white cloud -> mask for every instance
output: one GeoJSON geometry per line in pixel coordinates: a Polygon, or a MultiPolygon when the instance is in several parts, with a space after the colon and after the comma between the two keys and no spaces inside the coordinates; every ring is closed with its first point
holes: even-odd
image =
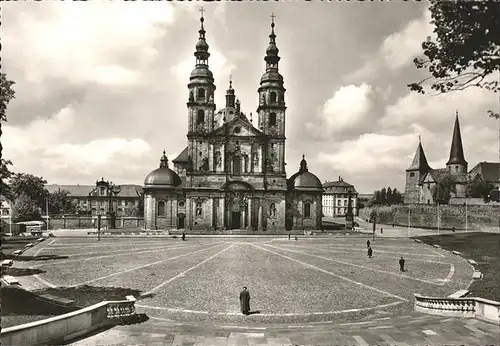
{"type": "Polygon", "coordinates": [[[136,138],[131,139],[115,138],[93,140],[87,143],[79,144],[68,142],[72,137],[67,135],[72,133],[77,125],[75,110],[69,106],[59,111],[52,119],[42,119],[38,118],[24,127],[15,127],[7,124],[3,126],[4,157],[14,158],[15,166],[15,171],[32,171],[34,157],[41,165],[40,170],[57,170],[63,168],[68,168],[72,171],[83,172],[89,172],[99,167],[105,167],[115,154],[125,158],[122,163],[124,165],[128,164],[126,158],[140,158],[149,153],[152,148],[144,140],[136,138]]]}
{"type": "Polygon", "coordinates": [[[373,105],[372,97],[373,89],[370,85],[363,84],[359,86],[352,85],[344,86],[337,90],[333,96],[325,102],[320,118],[320,125],[313,122],[306,123],[306,128],[310,131],[315,132],[323,136],[327,136],[333,133],[339,133],[357,127],[368,115],[373,105]]]}
{"type": "Polygon", "coordinates": [[[394,104],[387,106],[385,116],[380,120],[380,124],[385,128],[392,127],[401,129],[417,125],[429,129],[438,130],[444,126],[447,133],[451,130],[451,126],[456,110],[458,110],[462,123],[466,124],[467,122],[474,121],[476,125],[487,124],[491,123],[491,119],[486,116],[486,111],[491,108],[495,107],[496,95],[486,90],[475,88],[471,88],[460,92],[455,92],[433,96],[419,94],[414,92],[410,92],[396,101],[394,104]]]}
{"type": "Polygon", "coordinates": [[[346,172],[350,174],[373,172],[380,175],[380,170],[389,168],[400,167],[402,172],[406,169],[406,165],[411,163],[401,159],[407,157],[411,162],[417,143],[417,138],[415,134],[411,133],[393,136],[371,133],[363,135],[356,139],[342,142],[331,152],[320,151],[318,155],[318,161],[330,165],[332,170],[346,172]]]}
{"type": "Polygon", "coordinates": [[[174,10],[172,5],[164,2],[154,2],[144,6],[138,2],[112,2],[94,1],[81,3],[66,2],[29,4],[38,6],[37,9],[42,10],[45,16],[38,16],[34,11],[20,11],[16,13],[16,23],[4,31],[4,56],[7,62],[21,68],[29,81],[40,82],[49,77],[56,77],[66,79],[73,83],[82,83],[93,82],[113,86],[139,83],[142,79],[141,67],[152,61],[156,56],[155,42],[165,34],[164,25],[174,22],[174,10]],[[133,57],[133,61],[128,64],[122,60],[127,56],[133,57]]]}
{"type": "Polygon", "coordinates": [[[429,36],[433,37],[433,27],[430,23],[431,19],[430,11],[426,9],[419,18],[411,21],[400,31],[393,33],[385,38],[378,50],[375,54],[366,57],[367,62],[362,67],[350,74],[345,78],[347,81],[356,80],[365,80],[374,78],[376,75],[390,71],[397,71],[407,65],[412,63],[413,58],[422,54],[421,44],[429,36]]]}

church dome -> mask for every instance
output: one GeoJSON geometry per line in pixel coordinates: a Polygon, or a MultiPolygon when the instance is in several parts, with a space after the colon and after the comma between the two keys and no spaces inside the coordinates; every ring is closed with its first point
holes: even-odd
{"type": "Polygon", "coordinates": [[[261,78],[261,83],[268,81],[276,81],[283,82],[283,77],[278,71],[274,71],[272,70],[264,73],[261,78]]]}
{"type": "Polygon", "coordinates": [[[191,72],[190,79],[199,78],[204,78],[213,79],[213,75],[211,71],[208,68],[198,67],[191,72]]]}
{"type": "Polygon", "coordinates": [[[303,154],[303,158],[301,162],[299,171],[290,177],[288,181],[288,185],[289,189],[311,189],[322,190],[323,188],[322,184],[318,177],[312,173],[308,171],[307,163],[303,154]]]}
{"type": "Polygon", "coordinates": [[[168,167],[168,160],[166,156],[164,151],[162,157],[160,161],[160,167],[149,173],[146,177],[144,183],[145,187],[175,187],[181,184],[181,180],[177,173],[172,170],[168,167]]]}
{"type": "Polygon", "coordinates": [[[208,51],[209,47],[209,46],[205,39],[199,39],[198,43],[196,45],[196,50],[199,51],[208,51]]]}

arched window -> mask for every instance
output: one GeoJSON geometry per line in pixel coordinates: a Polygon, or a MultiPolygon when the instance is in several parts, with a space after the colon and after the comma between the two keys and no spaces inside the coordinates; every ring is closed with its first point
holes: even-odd
{"type": "Polygon", "coordinates": [[[92,215],[95,215],[97,212],[96,208],[92,208],[91,211],[92,215]]]}
{"type": "Polygon", "coordinates": [[[100,187],[100,194],[101,196],[105,195],[105,187],[100,187]]]}
{"type": "Polygon", "coordinates": [[[277,121],[276,120],[276,113],[270,113],[269,116],[269,126],[276,126],[277,121]]]}
{"type": "Polygon", "coordinates": [[[277,98],[276,92],[271,92],[270,95],[270,101],[271,103],[275,103],[277,98]]]}
{"type": "Polygon", "coordinates": [[[306,202],[304,205],[304,217],[307,218],[311,217],[311,207],[310,203],[306,202]]]}
{"type": "Polygon", "coordinates": [[[243,170],[246,174],[248,172],[248,168],[249,160],[248,155],[244,155],[244,165],[243,170]]]}
{"type": "Polygon", "coordinates": [[[200,98],[204,98],[205,96],[205,89],[201,88],[198,88],[197,91],[197,97],[200,98]]]}
{"type": "Polygon", "coordinates": [[[122,215],[123,211],[121,208],[118,208],[117,211],[117,215],[120,216],[122,215]]]}
{"type": "Polygon", "coordinates": [[[241,173],[241,157],[237,155],[233,157],[233,175],[240,175],[241,173]]]}
{"type": "Polygon", "coordinates": [[[205,122],[205,118],[204,111],[200,109],[199,111],[198,109],[197,115],[197,119],[196,123],[197,125],[201,124],[205,122]]]}
{"type": "Polygon", "coordinates": [[[100,212],[98,212],[102,215],[105,214],[105,209],[104,208],[100,208],[100,212]]]}
{"type": "Polygon", "coordinates": [[[165,216],[165,202],[161,201],[159,201],[157,205],[157,215],[160,216],[165,216]]]}

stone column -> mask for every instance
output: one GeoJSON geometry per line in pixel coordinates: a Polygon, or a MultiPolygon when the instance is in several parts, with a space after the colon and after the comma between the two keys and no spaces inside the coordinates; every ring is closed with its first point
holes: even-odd
{"type": "Polygon", "coordinates": [[[209,143],[208,157],[209,165],[209,171],[215,171],[214,158],[214,145],[211,143],[209,143]]]}
{"type": "Polygon", "coordinates": [[[186,229],[191,230],[192,228],[192,210],[193,210],[192,206],[192,202],[190,197],[187,197],[186,200],[186,210],[185,227],[186,229]]]}
{"type": "Polygon", "coordinates": [[[253,230],[252,217],[253,217],[252,208],[252,200],[250,197],[248,200],[248,228],[249,230],[253,230]]]}
{"type": "Polygon", "coordinates": [[[222,196],[220,202],[220,208],[219,212],[221,216],[221,221],[220,225],[223,230],[227,229],[226,228],[226,215],[225,211],[226,209],[225,202],[225,198],[226,197],[222,196]]]}
{"type": "Polygon", "coordinates": [[[263,230],[263,199],[260,199],[259,201],[258,216],[258,230],[261,231],[263,230]]]}
{"type": "Polygon", "coordinates": [[[246,214],[246,210],[244,208],[241,213],[240,224],[240,229],[244,229],[245,221],[246,214]]]}
{"type": "Polygon", "coordinates": [[[262,146],[263,145],[259,145],[258,153],[259,155],[258,166],[257,171],[258,173],[262,173],[263,172],[262,165],[263,167],[264,158],[262,156],[262,151],[263,153],[262,146]]]}
{"type": "Polygon", "coordinates": [[[225,170],[226,165],[225,148],[225,144],[224,142],[221,146],[220,153],[221,151],[221,171],[224,172],[225,170]]]}

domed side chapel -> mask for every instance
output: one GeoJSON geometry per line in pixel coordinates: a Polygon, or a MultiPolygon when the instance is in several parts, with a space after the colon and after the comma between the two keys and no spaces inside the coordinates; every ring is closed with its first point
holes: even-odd
{"type": "Polygon", "coordinates": [[[226,107],[216,112],[214,101],[215,85],[213,75],[208,66],[209,48],[205,38],[204,19],[202,14],[198,41],[195,52],[196,64],[191,74],[188,86],[188,121],[187,146],[173,162],[173,171],[169,166],[165,150],[160,161],[160,167],[147,175],[144,184],[144,217],[146,229],[222,230],[230,229],[281,231],[295,229],[321,229],[322,185],[319,179],[309,171],[304,155],[298,171],[287,180],[285,166],[285,91],[283,78],[278,69],[280,59],[276,41],[274,17],[271,26],[270,42],[265,55],[266,69],[261,78],[258,93],[257,123],[255,128],[251,112],[249,117],[241,111],[241,105],[235,94],[231,79],[225,97],[226,107]]]}

